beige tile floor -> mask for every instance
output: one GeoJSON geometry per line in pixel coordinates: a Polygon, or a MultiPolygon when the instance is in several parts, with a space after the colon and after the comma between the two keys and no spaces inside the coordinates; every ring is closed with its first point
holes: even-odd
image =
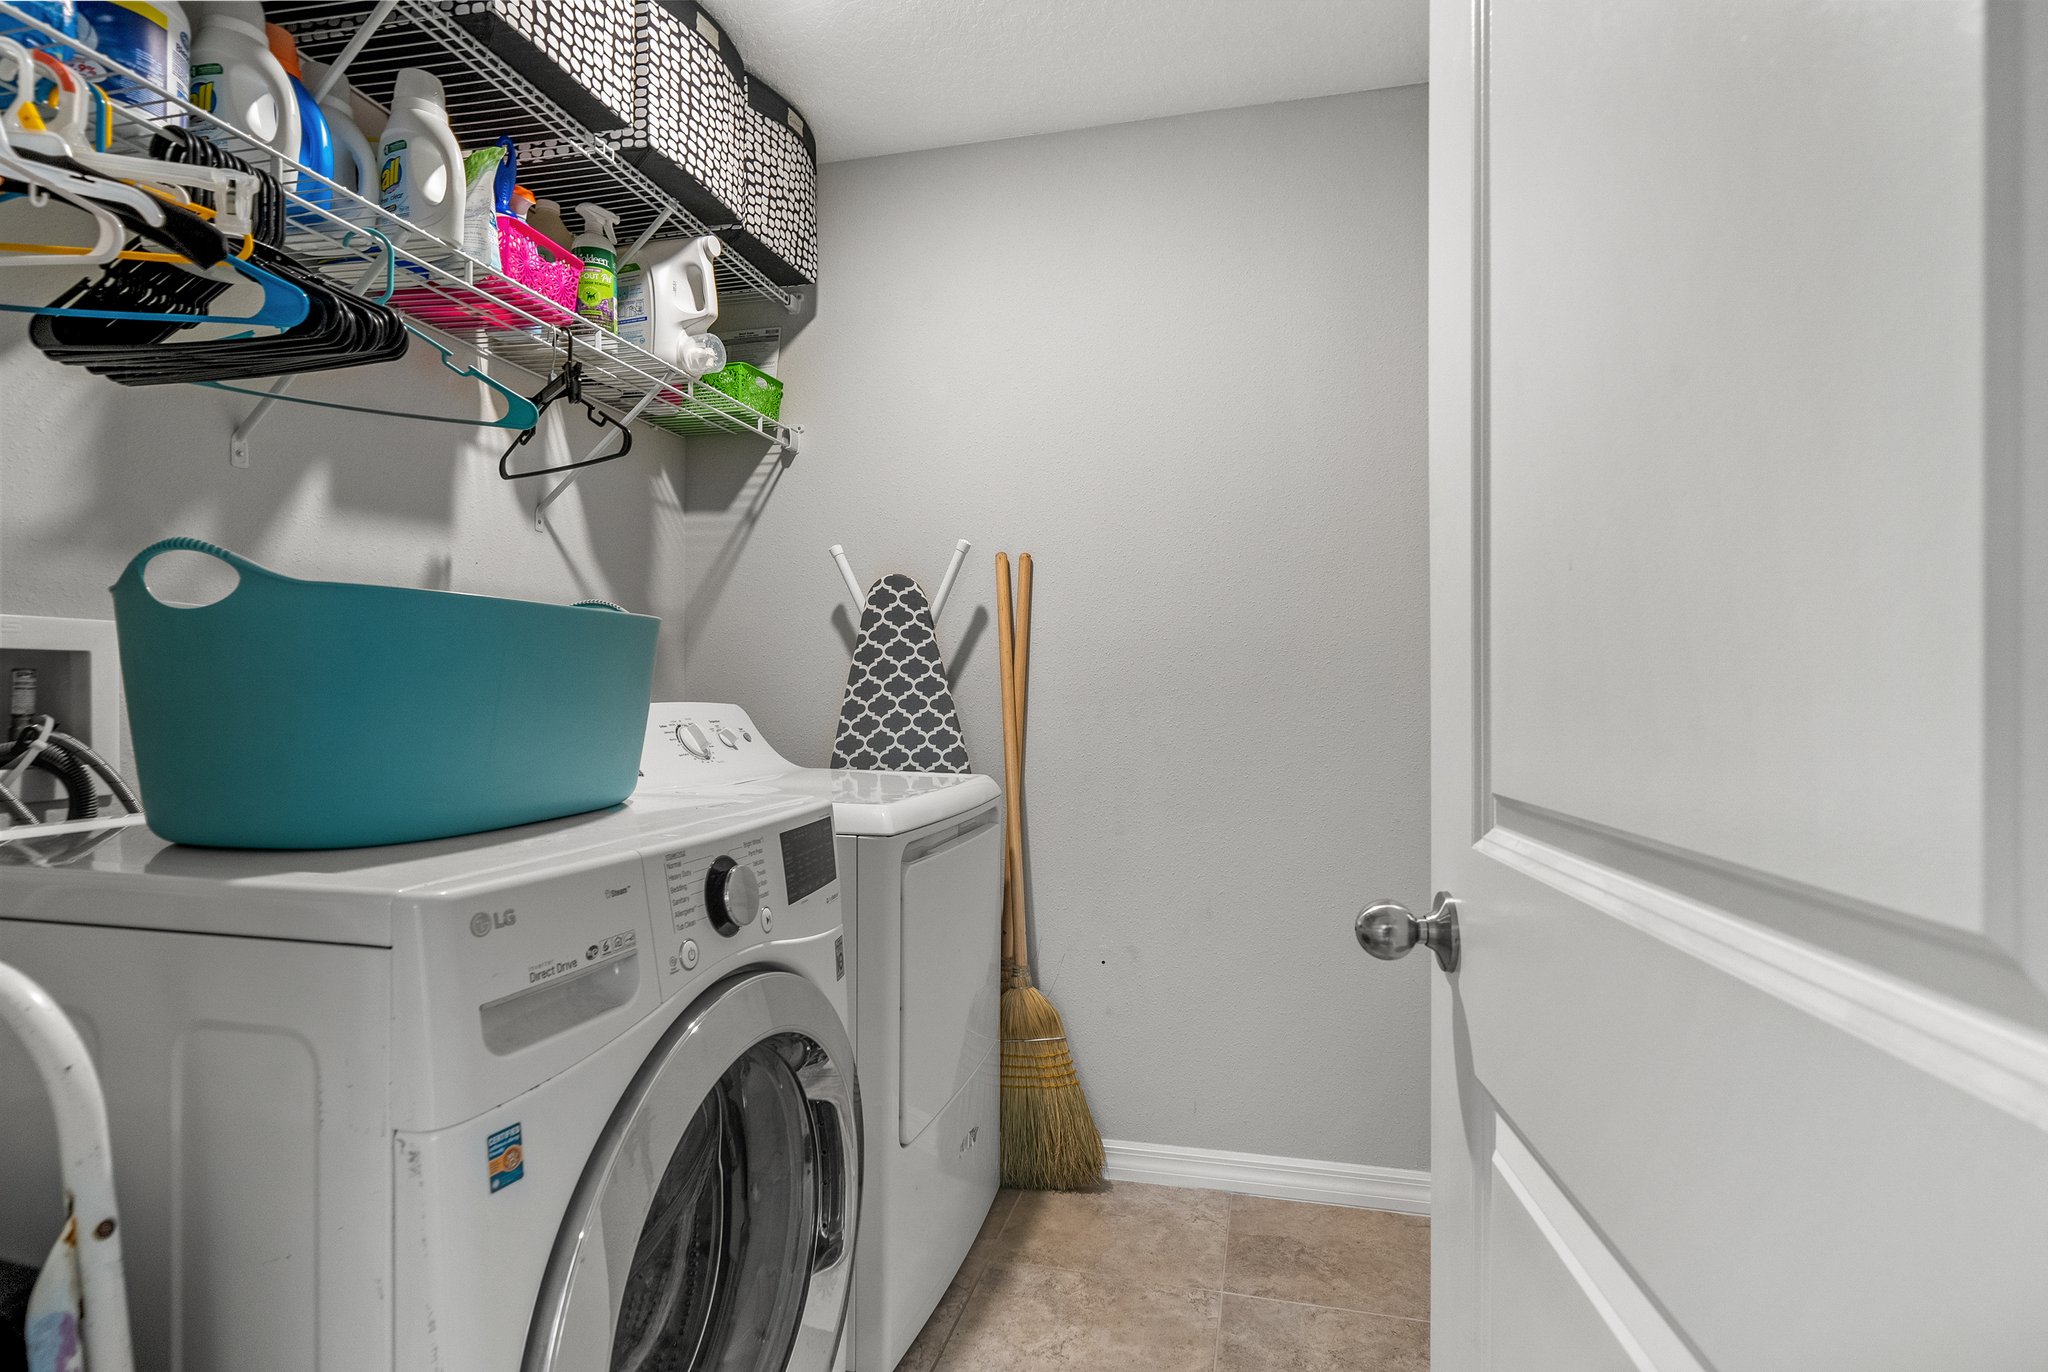
{"type": "Polygon", "coordinates": [[[1428,1372],[1429,1228],[1419,1217],[1183,1189],[1114,1182],[1097,1193],[1000,1193],[954,1284],[898,1367],[905,1372],[1428,1372]]]}

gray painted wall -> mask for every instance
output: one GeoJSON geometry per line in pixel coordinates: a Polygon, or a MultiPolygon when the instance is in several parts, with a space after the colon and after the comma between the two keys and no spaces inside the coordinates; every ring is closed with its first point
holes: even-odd
{"type": "Polygon", "coordinates": [[[1001,774],[990,558],[999,547],[1038,558],[1030,737],[1030,861],[1040,976],[1064,1014],[1101,1127],[1111,1138],[1416,1168],[1427,1165],[1426,967],[1371,964],[1352,942],[1349,920],[1365,896],[1427,904],[1424,88],[1413,87],[827,166],[821,191],[826,285],[783,359],[791,415],[807,427],[804,452],[785,469],[699,444],[686,471],[685,677],[691,697],[739,700],[797,761],[825,763],[852,631],[827,545],[843,541],[863,579],[905,569],[934,587],[956,536],[977,544],[941,628],[977,766],[1001,774]]]}
{"type": "MultiPolygon", "coordinates": [[[[1066,1015],[1104,1131],[1117,1139],[1426,1167],[1425,978],[1418,964],[1378,968],[1350,944],[1349,915],[1368,894],[1426,901],[1423,90],[1410,88],[829,166],[822,191],[829,283],[784,363],[807,448],[787,467],[762,462],[760,444],[681,444],[645,429],[628,459],[587,473],[535,532],[531,485],[508,489],[493,472],[501,434],[281,406],[259,432],[251,470],[229,468],[225,438],[250,401],[184,386],[133,392],[40,358],[17,316],[0,316],[0,395],[39,397],[0,429],[0,610],[110,618],[105,589],[133,551],[171,532],[210,538],[291,573],[559,599],[597,596],[665,616],[656,693],[741,700],[792,757],[825,762],[852,629],[825,545],[844,540],[864,577],[901,567],[935,584],[955,536],[978,544],[942,628],[978,765],[1001,773],[989,560],[999,546],[1039,557],[1029,817],[1041,975],[1066,1015]]],[[[481,393],[418,355],[399,367],[301,380],[305,395],[481,415],[481,393]]],[[[588,426],[550,419],[546,455],[587,448],[588,426]]]]}
{"type": "MultiPolygon", "coordinates": [[[[550,510],[551,528],[537,533],[531,511],[541,482],[503,483],[495,470],[508,433],[279,405],[256,431],[250,469],[229,466],[227,436],[254,401],[188,385],[131,390],[48,361],[28,343],[23,315],[0,315],[0,397],[36,396],[34,405],[9,404],[0,442],[0,611],[111,619],[107,588],[133,553],[166,534],[198,535],[289,573],[565,601],[594,597],[664,616],[658,681],[678,683],[681,657],[681,440],[643,427],[628,457],[590,471],[550,510]]],[[[419,346],[400,364],[300,379],[293,393],[343,402],[474,417],[489,415],[481,387],[445,371],[433,351],[419,346]]],[[[597,435],[580,416],[566,423],[557,410],[519,461],[536,466],[583,455],[597,435]]],[[[40,271],[7,282],[11,298],[51,298],[70,277],[40,271]]],[[[515,389],[532,391],[539,381],[509,367],[499,374],[515,389]]]]}

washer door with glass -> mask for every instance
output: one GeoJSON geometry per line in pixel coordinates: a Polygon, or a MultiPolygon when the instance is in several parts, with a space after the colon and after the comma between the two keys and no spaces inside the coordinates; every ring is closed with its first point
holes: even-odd
{"type": "Polygon", "coordinates": [[[861,1134],[851,1047],[839,1015],[816,985],[790,972],[757,970],[720,982],[669,1029],[616,1108],[580,1180],[546,1268],[521,1369],[531,1372],[832,1372],[846,1309],[858,1212],[861,1134]]]}

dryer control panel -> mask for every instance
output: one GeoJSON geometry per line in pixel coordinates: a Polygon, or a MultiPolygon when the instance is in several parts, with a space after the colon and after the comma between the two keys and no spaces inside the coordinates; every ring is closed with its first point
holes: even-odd
{"type": "Polygon", "coordinates": [[[708,705],[671,702],[651,704],[641,763],[641,787],[659,791],[757,779],[789,772],[794,766],[767,743],[744,710],[735,705],[708,705]]]}

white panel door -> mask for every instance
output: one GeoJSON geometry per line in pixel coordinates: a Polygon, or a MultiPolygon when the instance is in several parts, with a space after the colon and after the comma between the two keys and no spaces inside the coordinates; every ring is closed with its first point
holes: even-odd
{"type": "Polygon", "coordinates": [[[2048,5],[1977,0],[1434,0],[1431,105],[1433,866],[1461,921],[1460,968],[1434,977],[1435,1366],[1444,1372],[1622,1369],[1819,1372],[2048,1369],[2048,324],[2048,5]]]}

